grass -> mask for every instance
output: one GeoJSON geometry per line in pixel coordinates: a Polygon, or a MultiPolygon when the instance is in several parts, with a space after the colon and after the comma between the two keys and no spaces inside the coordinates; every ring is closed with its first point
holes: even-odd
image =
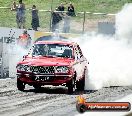
{"type": "MultiPolygon", "coordinates": [[[[120,10],[122,6],[126,3],[131,3],[132,1],[132,0],[53,0],[53,5],[52,5],[54,9],[58,4],[62,3],[61,2],[65,4],[67,3],[67,4],[71,1],[74,5],[76,9],[76,11],[83,11],[98,12],[103,12],[110,13],[108,12],[115,13],[119,10],[120,10]]],[[[38,8],[39,9],[50,9],[51,7],[52,0],[23,0],[26,5],[27,8],[31,8],[31,7],[34,3],[38,8]]],[[[10,0],[0,0],[0,6],[10,7],[12,3],[12,1],[10,0]]]]}
{"type": "MultiPolygon", "coordinates": [[[[88,11],[89,12],[95,12],[112,13],[117,13],[120,9],[121,11],[122,6],[126,3],[131,3],[132,1],[132,0],[23,0],[23,1],[26,5],[26,8],[31,8],[34,3],[36,5],[38,9],[42,9],[49,10],[51,9],[51,6],[54,10],[61,2],[65,4],[66,8],[68,4],[71,1],[74,5],[76,12],[88,11]],[[53,1],[53,5],[52,2],[53,1]]],[[[0,9],[0,15],[1,13],[0,20],[0,26],[3,27],[16,27],[15,16],[15,12],[8,9],[0,9]]],[[[42,29],[43,28],[47,30],[49,30],[50,18],[50,13],[46,12],[39,12],[40,20],[40,24],[42,29]]],[[[27,28],[30,28],[31,26],[31,13],[30,11],[26,11],[26,24],[27,28]]],[[[12,1],[10,0],[0,0],[0,7],[10,7],[12,3],[12,1]]],[[[73,19],[76,20],[77,20],[77,23],[80,18],[78,17],[73,19]]],[[[17,2],[19,0],[15,1],[17,2]]]]}

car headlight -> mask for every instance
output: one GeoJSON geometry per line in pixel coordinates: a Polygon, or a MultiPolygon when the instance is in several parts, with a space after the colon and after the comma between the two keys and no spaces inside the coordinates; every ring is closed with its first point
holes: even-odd
{"type": "Polygon", "coordinates": [[[55,73],[68,73],[69,69],[67,66],[60,66],[56,67],[55,73]]]}
{"type": "Polygon", "coordinates": [[[22,71],[23,70],[23,66],[19,64],[16,66],[17,70],[22,71]]]}
{"type": "Polygon", "coordinates": [[[30,71],[30,66],[26,65],[19,65],[21,64],[17,65],[16,69],[17,67],[17,70],[22,71],[30,72],[31,70],[30,71]]]}

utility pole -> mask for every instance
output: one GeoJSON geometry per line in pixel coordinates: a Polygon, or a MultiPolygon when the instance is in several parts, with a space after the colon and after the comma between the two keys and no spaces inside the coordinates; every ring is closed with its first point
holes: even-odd
{"type": "Polygon", "coordinates": [[[51,2],[51,10],[50,8],[51,12],[50,23],[50,30],[51,32],[52,23],[51,25],[52,21],[52,16],[53,4],[53,0],[51,2]]]}
{"type": "Polygon", "coordinates": [[[82,32],[84,33],[85,31],[85,22],[86,16],[86,12],[84,10],[84,14],[83,12],[84,16],[83,21],[83,28],[82,32]]]}

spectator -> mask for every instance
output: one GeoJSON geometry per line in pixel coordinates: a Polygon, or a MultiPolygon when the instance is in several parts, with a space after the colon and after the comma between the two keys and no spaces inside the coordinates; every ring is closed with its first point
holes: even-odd
{"type": "Polygon", "coordinates": [[[64,5],[63,4],[62,2],[58,8],[58,11],[64,11],[65,9],[64,5]]]}
{"type": "Polygon", "coordinates": [[[25,28],[25,4],[21,1],[23,0],[19,0],[19,4],[17,6],[15,2],[13,2],[13,8],[12,6],[11,10],[15,10],[16,12],[16,19],[17,27],[21,29],[21,28],[25,28]]]}
{"type": "Polygon", "coordinates": [[[27,30],[24,29],[23,32],[19,37],[17,41],[17,45],[21,46],[23,48],[29,48],[31,44],[31,38],[27,31],[27,30]]]}
{"type": "Polygon", "coordinates": [[[70,16],[67,15],[67,12],[64,16],[64,20],[63,33],[69,33],[70,27],[70,16]]]}
{"type": "Polygon", "coordinates": [[[68,15],[71,16],[75,16],[75,12],[74,7],[71,2],[68,7],[68,15]]]}
{"type": "Polygon", "coordinates": [[[37,29],[39,26],[39,21],[38,10],[37,10],[35,5],[33,5],[32,10],[32,23],[31,23],[33,30],[38,31],[37,29]]]}
{"type": "Polygon", "coordinates": [[[62,20],[62,18],[59,12],[58,11],[57,13],[58,9],[57,7],[53,13],[52,11],[52,31],[53,33],[56,29],[60,28],[59,27],[58,23],[62,20]]]}
{"type": "Polygon", "coordinates": [[[16,6],[17,8],[16,2],[14,1],[11,8],[11,11],[16,11],[16,6]]]}

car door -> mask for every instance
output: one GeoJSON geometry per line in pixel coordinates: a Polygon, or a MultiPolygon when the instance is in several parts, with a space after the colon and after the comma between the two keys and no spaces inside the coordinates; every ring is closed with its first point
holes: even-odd
{"type": "Polygon", "coordinates": [[[79,45],[77,45],[78,50],[79,52],[80,58],[81,70],[81,77],[84,73],[84,71],[87,66],[87,59],[85,58],[79,45]]]}

